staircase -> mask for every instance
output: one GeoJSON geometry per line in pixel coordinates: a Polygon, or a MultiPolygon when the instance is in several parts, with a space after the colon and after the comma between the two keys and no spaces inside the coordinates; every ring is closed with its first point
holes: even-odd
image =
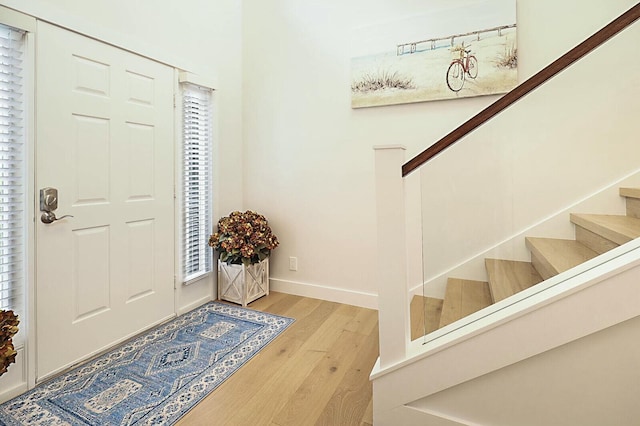
{"type": "Polygon", "coordinates": [[[531,254],[531,262],[486,258],[485,263],[488,281],[479,281],[448,277],[444,299],[414,296],[411,303],[411,336],[412,340],[434,331],[550,278],[640,236],[640,188],[620,188],[619,193],[626,201],[626,215],[570,214],[570,220],[575,226],[575,240],[534,237],[525,237],[525,243],[531,254]]]}

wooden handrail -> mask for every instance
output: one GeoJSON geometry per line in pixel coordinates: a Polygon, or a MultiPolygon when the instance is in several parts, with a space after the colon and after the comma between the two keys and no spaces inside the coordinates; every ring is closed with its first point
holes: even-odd
{"type": "Polygon", "coordinates": [[[522,98],[530,92],[583,57],[640,18],[640,3],[638,3],[610,23],[543,69],[519,85],[476,115],[425,150],[407,162],[402,167],[402,177],[406,176],[438,154],[453,145],[466,135],[470,133],[495,116],[522,98]]]}

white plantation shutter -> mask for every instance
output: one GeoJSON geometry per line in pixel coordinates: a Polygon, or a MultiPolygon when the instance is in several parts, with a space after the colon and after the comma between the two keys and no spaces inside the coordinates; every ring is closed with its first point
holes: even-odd
{"type": "Polygon", "coordinates": [[[22,315],[24,306],[25,272],[25,223],[26,207],[25,196],[25,171],[23,117],[22,59],[24,48],[24,33],[0,24],[0,309],[11,309],[22,315]]]}
{"type": "Polygon", "coordinates": [[[183,259],[183,282],[187,283],[212,271],[212,254],[211,249],[208,245],[208,240],[212,230],[211,216],[212,199],[212,95],[210,90],[192,84],[184,83],[182,87],[183,111],[183,243],[182,251],[183,259]]]}

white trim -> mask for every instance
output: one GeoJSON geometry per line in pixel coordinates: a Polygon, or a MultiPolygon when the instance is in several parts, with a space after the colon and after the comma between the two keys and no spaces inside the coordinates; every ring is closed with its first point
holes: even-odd
{"type": "Polygon", "coordinates": [[[213,275],[213,270],[205,272],[202,272],[186,281],[182,282],[183,285],[187,286],[193,284],[202,280],[208,278],[213,275]]]}
{"type": "Polygon", "coordinates": [[[35,32],[36,28],[36,19],[32,17],[0,5],[0,22],[6,25],[29,32],[35,32]]]}
{"type": "Polygon", "coordinates": [[[377,246],[376,279],[378,295],[379,317],[380,363],[384,368],[406,359],[411,335],[409,308],[409,292],[407,277],[408,262],[407,258],[405,180],[401,176],[401,167],[405,160],[405,150],[400,147],[382,148],[375,149],[375,178],[377,246]],[[394,254],[393,262],[388,262],[389,252],[394,254]]]}
{"type": "Polygon", "coordinates": [[[35,226],[36,214],[40,208],[35,206],[39,201],[36,196],[36,161],[35,118],[35,32],[28,32],[26,36],[26,50],[25,61],[29,63],[28,72],[25,76],[27,80],[25,95],[25,136],[26,146],[25,159],[28,164],[26,173],[27,177],[27,199],[33,202],[27,202],[27,233],[31,237],[27,239],[26,254],[28,264],[27,271],[27,278],[25,284],[27,325],[26,329],[27,337],[25,344],[26,377],[29,390],[35,386],[36,374],[36,307],[35,303],[36,273],[36,233],[35,226]]]}
{"type": "MultiPolygon", "coordinates": [[[[212,109],[213,113],[211,119],[212,128],[211,157],[212,168],[211,175],[212,181],[211,185],[212,191],[211,197],[212,209],[211,215],[212,225],[216,225],[221,216],[220,209],[220,198],[221,188],[219,183],[221,182],[221,175],[220,166],[221,162],[220,133],[220,122],[221,118],[219,101],[219,97],[214,89],[212,93],[212,109]]],[[[217,298],[218,290],[217,274],[212,274],[211,281],[211,295],[213,301],[217,298]]],[[[212,250],[212,266],[217,264],[216,254],[215,250],[212,250]]]]}
{"type": "Polygon", "coordinates": [[[426,425],[433,426],[481,426],[445,414],[429,410],[424,410],[405,405],[394,408],[389,411],[380,413],[376,411],[374,405],[374,424],[377,426],[394,426],[398,425],[407,426],[422,426],[426,425]]]}
{"type": "Polygon", "coordinates": [[[399,144],[388,144],[386,145],[377,145],[373,146],[373,150],[392,150],[396,149],[407,150],[406,146],[399,144]]]}
{"type": "Polygon", "coordinates": [[[212,167],[213,113],[212,89],[185,82],[180,85],[181,122],[180,153],[179,191],[181,195],[180,214],[183,220],[179,237],[182,263],[181,272],[183,284],[191,283],[213,270],[214,266],[212,261],[213,251],[207,244],[212,231],[211,207],[213,190],[212,167]]]}
{"type": "Polygon", "coordinates": [[[0,391],[0,404],[14,398],[30,389],[27,386],[26,382],[24,382],[12,387],[5,390],[0,391]]]}
{"type": "Polygon", "coordinates": [[[25,349],[22,347],[16,347],[16,363],[9,366],[8,370],[4,375],[0,376],[0,404],[28,390],[27,375],[27,363],[25,359],[25,349]]]}
{"type": "Polygon", "coordinates": [[[0,5],[0,23],[26,32],[25,40],[24,71],[24,90],[25,108],[23,122],[25,135],[24,158],[26,163],[24,187],[27,201],[25,219],[26,234],[25,241],[25,270],[24,295],[24,317],[20,319],[19,331],[14,340],[18,354],[16,358],[16,363],[11,365],[8,373],[2,377],[4,382],[0,394],[0,402],[16,396],[35,386],[35,319],[35,228],[34,224],[36,207],[35,190],[35,53],[35,33],[38,22],[32,17],[0,5]]]}
{"type": "Polygon", "coordinates": [[[182,191],[177,190],[181,185],[181,168],[182,148],[181,140],[182,130],[182,105],[180,97],[179,71],[174,68],[173,110],[174,120],[174,174],[173,191],[174,195],[173,199],[174,213],[174,239],[175,243],[174,254],[174,312],[179,315],[182,296],[181,286],[182,278],[181,250],[178,245],[183,226],[183,222],[180,210],[182,203],[182,191]]]}
{"type": "Polygon", "coordinates": [[[378,303],[378,295],[371,293],[361,292],[333,287],[292,281],[274,278],[270,278],[270,290],[272,291],[335,302],[345,304],[371,309],[377,309],[378,303]]]}
{"type": "Polygon", "coordinates": [[[207,296],[199,299],[184,306],[179,307],[178,310],[177,315],[179,316],[191,311],[213,300],[211,296],[207,296]]]}
{"type": "Polygon", "coordinates": [[[198,75],[188,72],[184,71],[180,71],[178,79],[179,83],[187,83],[196,85],[206,89],[215,90],[218,85],[217,78],[213,77],[206,77],[198,75]]]}
{"type": "MultiPolygon", "coordinates": [[[[183,276],[182,255],[180,247],[176,246],[174,253],[174,263],[175,269],[174,285],[175,299],[174,310],[177,315],[181,315],[207,302],[215,299],[216,290],[216,274],[214,274],[214,261],[212,261],[212,270],[183,283],[183,276]],[[198,297],[193,301],[191,296],[195,293],[206,293],[206,295],[198,297]],[[206,286],[206,290],[200,291],[202,286],[206,286]]],[[[174,229],[174,238],[176,242],[181,241],[184,222],[181,208],[184,198],[182,187],[183,129],[183,114],[181,82],[189,82],[188,78],[195,75],[174,68],[174,136],[175,140],[174,147],[175,152],[174,159],[174,210],[175,214],[174,229]]],[[[217,122],[218,116],[215,92],[212,92],[212,139],[211,143],[212,159],[212,188],[211,201],[213,205],[212,214],[212,221],[217,221],[217,196],[218,192],[217,181],[217,161],[218,153],[217,122]]]]}
{"type": "Polygon", "coordinates": [[[102,26],[98,26],[94,23],[65,12],[54,2],[48,3],[40,2],[35,6],[23,0],[3,0],[7,7],[36,19],[77,33],[121,49],[169,66],[187,70],[195,68],[192,62],[183,58],[178,58],[157,44],[150,44],[139,39],[134,38],[129,34],[118,32],[102,26]]]}

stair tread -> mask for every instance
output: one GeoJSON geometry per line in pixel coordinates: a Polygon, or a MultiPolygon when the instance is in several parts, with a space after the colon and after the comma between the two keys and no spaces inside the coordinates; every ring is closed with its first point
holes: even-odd
{"type": "Polygon", "coordinates": [[[439,327],[443,327],[488,306],[492,304],[489,286],[487,282],[469,280],[454,278],[449,278],[447,284],[445,296],[443,304],[439,327]]]}
{"type": "Polygon", "coordinates": [[[554,275],[572,268],[592,258],[596,257],[598,253],[577,241],[573,240],[548,238],[530,237],[526,237],[526,244],[529,249],[535,255],[549,268],[554,271],[554,275]]]}
{"type": "Polygon", "coordinates": [[[535,270],[530,262],[516,261],[501,259],[489,259],[485,259],[485,264],[489,278],[489,284],[492,298],[494,303],[509,297],[538,283],[543,280],[539,273],[535,270]]]}
{"type": "Polygon", "coordinates": [[[571,213],[571,222],[614,242],[620,245],[639,237],[640,237],[640,219],[628,216],[614,215],[582,214],[571,213]]]}
{"type": "Polygon", "coordinates": [[[415,295],[412,299],[410,304],[411,332],[411,340],[415,340],[429,333],[438,329],[443,305],[443,299],[434,298],[415,295]]]}
{"type": "Polygon", "coordinates": [[[619,188],[619,194],[622,196],[630,198],[635,198],[640,199],[640,188],[619,188]]]}

